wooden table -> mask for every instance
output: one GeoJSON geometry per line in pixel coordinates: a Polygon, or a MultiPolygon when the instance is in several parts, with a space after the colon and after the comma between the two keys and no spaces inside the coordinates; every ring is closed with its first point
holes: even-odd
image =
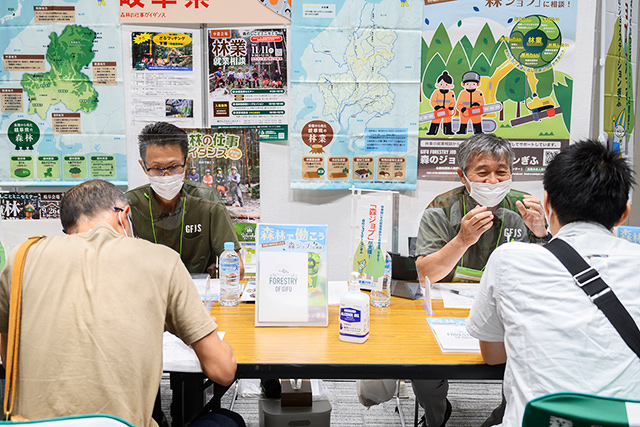
{"type": "MultiPolygon", "coordinates": [[[[251,303],[242,303],[234,307],[223,307],[216,303],[210,313],[217,318],[219,330],[225,332],[224,340],[233,350],[238,364],[237,378],[303,378],[350,379],[502,379],[505,365],[491,366],[484,364],[479,353],[442,353],[426,321],[427,316],[421,301],[392,297],[391,304],[388,308],[370,308],[370,338],[363,344],[342,342],[339,338],[338,306],[329,307],[329,327],[254,327],[255,305],[251,303]]],[[[171,411],[174,417],[196,412],[202,405],[201,400],[186,396],[185,392],[202,385],[202,374],[186,374],[172,373],[171,386],[174,392],[174,404],[180,407],[177,412],[171,411]]],[[[444,309],[441,300],[433,300],[433,309],[437,317],[468,317],[468,309],[444,309]]]]}
{"type": "MultiPolygon", "coordinates": [[[[428,325],[422,301],[392,297],[391,305],[386,308],[370,308],[370,338],[363,344],[342,342],[339,338],[339,307],[329,306],[329,327],[254,327],[254,304],[240,304],[235,307],[223,307],[217,304],[212,309],[211,314],[217,318],[220,330],[226,332],[224,339],[233,349],[238,363],[238,377],[253,378],[265,377],[282,378],[331,378],[354,379],[377,378],[428,379],[502,379],[504,366],[493,367],[484,364],[479,353],[442,353],[428,325]]],[[[433,307],[436,317],[467,317],[469,309],[443,309],[442,300],[433,300],[433,307]]]]}

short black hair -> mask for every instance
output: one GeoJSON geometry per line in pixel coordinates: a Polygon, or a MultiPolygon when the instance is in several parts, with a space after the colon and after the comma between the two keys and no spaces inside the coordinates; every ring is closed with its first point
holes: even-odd
{"type": "Polygon", "coordinates": [[[562,149],[547,166],[544,175],[543,184],[552,209],[556,214],[561,225],[577,221],[586,221],[598,223],[611,230],[625,212],[630,190],[635,183],[633,171],[625,159],[621,158],[618,152],[612,151],[596,140],[585,139],[562,149]]]}
{"type": "Polygon", "coordinates": [[[145,126],[138,137],[140,156],[144,164],[146,158],[147,146],[152,145],[164,146],[171,145],[178,145],[185,159],[188,154],[188,138],[186,132],[174,125],[166,122],[157,122],[145,126]]]}
{"type": "Polygon", "coordinates": [[[90,180],[75,186],[65,193],[60,204],[60,215],[63,231],[68,234],[72,234],[72,229],[78,222],[82,218],[92,218],[106,211],[113,210],[114,207],[123,207],[128,205],[128,201],[123,194],[116,186],[109,182],[97,179],[95,180],[90,180]]]}

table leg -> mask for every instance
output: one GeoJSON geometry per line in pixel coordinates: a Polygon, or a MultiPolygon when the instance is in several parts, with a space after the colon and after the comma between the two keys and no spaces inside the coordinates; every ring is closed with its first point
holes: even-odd
{"type": "Polygon", "coordinates": [[[171,414],[173,427],[181,427],[195,415],[201,411],[204,405],[204,393],[203,386],[205,377],[199,373],[178,373],[172,372],[170,375],[170,387],[172,391],[171,414]]]}

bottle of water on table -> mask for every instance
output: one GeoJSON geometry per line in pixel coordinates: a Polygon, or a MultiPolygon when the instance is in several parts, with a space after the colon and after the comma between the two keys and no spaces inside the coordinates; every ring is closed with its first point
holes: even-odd
{"type": "Polygon", "coordinates": [[[224,247],[224,251],[219,258],[220,295],[220,302],[222,306],[234,306],[238,304],[240,295],[239,274],[240,276],[240,263],[239,258],[234,249],[234,242],[225,242],[224,247]]]}
{"type": "Polygon", "coordinates": [[[385,262],[384,273],[383,277],[377,279],[379,285],[379,282],[382,282],[381,289],[379,290],[373,289],[371,292],[371,305],[374,307],[387,307],[390,305],[391,287],[391,278],[392,274],[391,267],[391,256],[387,253],[385,253],[385,262]]]}

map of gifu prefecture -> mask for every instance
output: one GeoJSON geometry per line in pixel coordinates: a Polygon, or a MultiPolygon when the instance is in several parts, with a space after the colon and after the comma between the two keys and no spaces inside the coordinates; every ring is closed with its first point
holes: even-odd
{"type": "Polygon", "coordinates": [[[47,49],[46,59],[52,69],[48,72],[31,74],[25,73],[22,78],[21,85],[28,95],[29,103],[28,114],[36,114],[44,119],[48,110],[51,106],[61,102],[70,110],[74,112],[80,111],[88,113],[96,109],[98,100],[98,94],[88,76],[82,72],[83,67],[88,66],[94,58],[93,45],[97,34],[89,28],[78,25],[68,25],[59,36],[54,32],[49,34],[50,43],[47,49]]]}
{"type": "Polygon", "coordinates": [[[320,74],[318,88],[323,95],[325,100],[323,114],[333,117],[337,122],[341,121],[341,115],[347,106],[357,104],[367,113],[385,114],[393,108],[395,95],[392,91],[388,79],[380,72],[390,65],[395,56],[393,49],[397,36],[395,31],[369,27],[363,31],[353,32],[349,37],[349,43],[342,58],[346,64],[348,70],[344,73],[328,74],[320,74]]]}
{"type": "Polygon", "coordinates": [[[291,108],[291,187],[303,189],[347,189],[351,188],[413,190],[416,184],[418,113],[417,95],[420,81],[420,50],[422,7],[419,1],[405,2],[382,0],[307,0],[292,3],[291,108]]]}

